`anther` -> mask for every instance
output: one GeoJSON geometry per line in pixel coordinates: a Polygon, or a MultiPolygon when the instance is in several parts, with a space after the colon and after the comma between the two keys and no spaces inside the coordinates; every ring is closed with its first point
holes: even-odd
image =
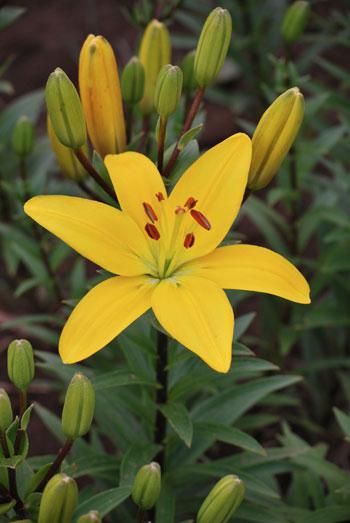
{"type": "Polygon", "coordinates": [[[209,230],[211,229],[211,225],[207,218],[204,215],[204,214],[197,210],[193,209],[190,212],[191,215],[196,222],[202,227],[207,230],[209,230]]]}
{"type": "Polygon", "coordinates": [[[198,201],[194,198],[193,197],[189,197],[184,205],[188,210],[189,210],[193,209],[196,205],[198,201]]]}
{"type": "Polygon", "coordinates": [[[147,216],[153,223],[158,220],[158,218],[153,208],[152,207],[149,203],[143,202],[143,207],[147,216]]]}
{"type": "Polygon", "coordinates": [[[184,240],[184,247],[186,248],[190,248],[194,245],[195,239],[195,237],[193,233],[187,233],[184,240]]]}
{"type": "Polygon", "coordinates": [[[180,206],[177,206],[175,209],[175,214],[177,215],[184,214],[186,212],[184,208],[180,206]]]}
{"type": "Polygon", "coordinates": [[[156,226],[150,223],[146,223],[145,228],[146,232],[150,238],[155,240],[159,240],[160,236],[160,234],[156,226]]]}
{"type": "Polygon", "coordinates": [[[164,200],[165,199],[163,194],[162,192],[158,192],[157,194],[156,192],[156,197],[159,202],[164,200]]]}

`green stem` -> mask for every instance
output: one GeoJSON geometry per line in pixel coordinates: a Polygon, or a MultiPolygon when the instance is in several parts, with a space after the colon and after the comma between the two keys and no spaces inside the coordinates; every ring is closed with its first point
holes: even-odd
{"type": "Polygon", "coordinates": [[[162,174],[163,170],[164,151],[165,143],[166,131],[167,121],[164,117],[160,117],[159,123],[158,138],[158,157],[157,164],[159,172],[162,174]]]}
{"type": "Polygon", "coordinates": [[[112,188],[105,181],[96,170],[88,158],[85,154],[81,148],[74,150],[75,155],[81,164],[98,185],[109,195],[112,199],[118,203],[116,196],[112,188]]]}
{"type": "MultiPolygon", "coordinates": [[[[16,470],[15,468],[8,467],[9,488],[9,492],[12,498],[16,500],[16,504],[14,508],[18,516],[22,518],[26,518],[27,516],[23,502],[20,497],[18,491],[17,487],[16,470]]],[[[10,458],[10,454],[6,438],[6,435],[4,431],[0,430],[0,441],[3,453],[5,458],[10,458]]]]}
{"type": "Polygon", "coordinates": [[[181,132],[178,138],[171,156],[165,168],[163,173],[164,177],[168,176],[173,168],[180,153],[179,143],[182,137],[191,127],[195,117],[200,107],[203,98],[204,92],[204,88],[198,88],[187,116],[181,132]]]}
{"type": "MultiPolygon", "coordinates": [[[[156,372],[157,382],[159,386],[156,395],[156,403],[157,407],[167,403],[167,382],[168,378],[167,365],[168,339],[167,335],[160,331],[157,331],[157,351],[156,372]]],[[[157,409],[154,431],[154,440],[155,444],[162,446],[155,459],[160,464],[163,474],[165,470],[165,447],[164,442],[166,435],[166,419],[158,407],[157,409]]]]}
{"type": "Polygon", "coordinates": [[[21,419],[27,407],[27,391],[19,391],[19,418],[21,419]]]}
{"type": "Polygon", "coordinates": [[[59,451],[54,461],[51,465],[46,474],[40,483],[36,490],[38,492],[42,491],[47,483],[59,470],[62,463],[71,450],[73,444],[73,440],[67,439],[62,447],[59,451]]]}
{"type": "Polygon", "coordinates": [[[137,517],[136,519],[137,523],[145,523],[146,519],[146,512],[145,512],[139,508],[137,513],[137,517]]]}

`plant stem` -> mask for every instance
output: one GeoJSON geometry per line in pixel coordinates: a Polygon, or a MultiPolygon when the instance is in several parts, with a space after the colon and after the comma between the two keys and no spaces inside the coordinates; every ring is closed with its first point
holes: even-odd
{"type": "Polygon", "coordinates": [[[42,491],[47,483],[58,471],[62,463],[65,458],[69,453],[71,449],[73,444],[73,440],[67,439],[57,455],[55,461],[51,465],[46,474],[40,483],[36,490],[38,492],[42,491]]]}
{"type": "Polygon", "coordinates": [[[90,161],[84,153],[82,149],[74,150],[75,155],[81,164],[98,185],[115,201],[117,202],[116,196],[112,188],[105,181],[95,169],[90,161]]]}
{"type": "Polygon", "coordinates": [[[27,391],[19,391],[19,416],[21,419],[27,407],[27,391]]]}
{"type": "MultiPolygon", "coordinates": [[[[156,398],[156,404],[157,406],[166,404],[167,400],[167,361],[168,339],[167,335],[160,331],[157,331],[157,350],[156,373],[157,383],[161,386],[157,389],[156,398]]],[[[157,409],[154,432],[154,443],[162,446],[155,459],[160,465],[163,472],[165,468],[165,453],[164,442],[166,434],[166,419],[158,407],[157,409]]]]}
{"type": "Polygon", "coordinates": [[[76,182],[77,184],[83,192],[84,192],[92,199],[96,201],[101,201],[99,202],[105,203],[101,197],[94,191],[82,180],[79,180],[76,182]]]}
{"type": "Polygon", "coordinates": [[[160,117],[159,123],[158,138],[158,157],[157,164],[160,174],[162,174],[163,170],[164,149],[165,143],[166,131],[167,121],[164,117],[160,117]]]}
{"type": "Polygon", "coordinates": [[[169,175],[180,153],[179,144],[182,137],[191,127],[195,117],[198,111],[203,98],[204,92],[204,88],[198,88],[195,95],[181,132],[178,138],[171,156],[165,168],[163,175],[166,177],[169,175]]]}
{"type": "Polygon", "coordinates": [[[142,129],[142,136],[138,147],[138,151],[141,151],[145,149],[145,153],[147,150],[148,137],[150,121],[149,123],[149,115],[145,115],[143,118],[142,129]]]}
{"type": "Polygon", "coordinates": [[[139,507],[137,514],[137,520],[136,518],[137,523],[145,523],[145,519],[146,513],[142,510],[139,507]]]}
{"type": "MultiPolygon", "coordinates": [[[[33,235],[38,245],[41,257],[52,285],[55,294],[58,302],[62,302],[63,296],[59,284],[57,280],[49,259],[48,255],[43,245],[43,237],[41,229],[35,222],[31,221],[31,224],[33,235]]],[[[23,157],[20,161],[20,175],[22,180],[24,196],[25,202],[31,198],[31,194],[28,186],[27,169],[26,162],[23,157]]]]}
{"type": "MultiPolygon", "coordinates": [[[[16,512],[22,519],[27,517],[25,509],[23,502],[19,496],[17,488],[16,469],[8,466],[9,490],[10,494],[12,498],[16,500],[16,504],[14,508],[16,512]]],[[[10,454],[6,438],[6,435],[1,429],[0,434],[0,440],[3,453],[5,458],[9,458],[10,454]]]]}

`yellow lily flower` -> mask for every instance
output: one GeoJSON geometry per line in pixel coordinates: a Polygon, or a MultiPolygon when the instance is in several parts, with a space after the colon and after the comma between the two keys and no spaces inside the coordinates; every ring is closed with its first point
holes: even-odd
{"type": "Polygon", "coordinates": [[[276,295],[298,303],[309,303],[309,286],[299,271],[280,255],[262,247],[247,245],[218,246],[225,236],[238,213],[246,187],[251,158],[251,141],[245,134],[235,134],[208,151],[189,167],[168,197],[164,183],[155,165],[147,157],[135,152],[107,156],[105,162],[121,206],[120,210],[102,203],[69,196],[37,196],[25,203],[25,212],[40,224],[63,240],[81,254],[106,270],[117,275],[107,279],[90,290],[72,312],[61,334],[59,348],[63,362],[73,363],[88,357],[104,347],[137,318],[151,308],[163,328],[175,339],[201,358],[216,371],[227,372],[231,363],[234,320],[233,311],[223,289],[252,290],[276,295]]]}

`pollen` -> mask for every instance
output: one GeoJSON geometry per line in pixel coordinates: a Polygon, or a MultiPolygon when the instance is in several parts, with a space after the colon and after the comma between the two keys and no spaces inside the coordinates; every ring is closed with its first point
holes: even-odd
{"type": "Polygon", "coordinates": [[[187,233],[184,240],[184,247],[186,248],[190,248],[194,245],[195,241],[195,237],[193,233],[187,233]]]}
{"type": "Polygon", "coordinates": [[[145,212],[147,216],[152,222],[153,223],[156,221],[158,221],[158,219],[157,215],[152,207],[149,203],[145,202],[143,202],[143,207],[145,212]]]}
{"type": "Polygon", "coordinates": [[[160,234],[157,228],[154,224],[150,223],[147,223],[145,226],[145,230],[148,235],[151,239],[158,240],[159,240],[160,236],[160,234]]]}
{"type": "Polygon", "coordinates": [[[196,222],[202,227],[207,230],[209,230],[211,229],[211,225],[209,221],[204,214],[197,210],[193,209],[190,212],[191,215],[196,222]]]}

